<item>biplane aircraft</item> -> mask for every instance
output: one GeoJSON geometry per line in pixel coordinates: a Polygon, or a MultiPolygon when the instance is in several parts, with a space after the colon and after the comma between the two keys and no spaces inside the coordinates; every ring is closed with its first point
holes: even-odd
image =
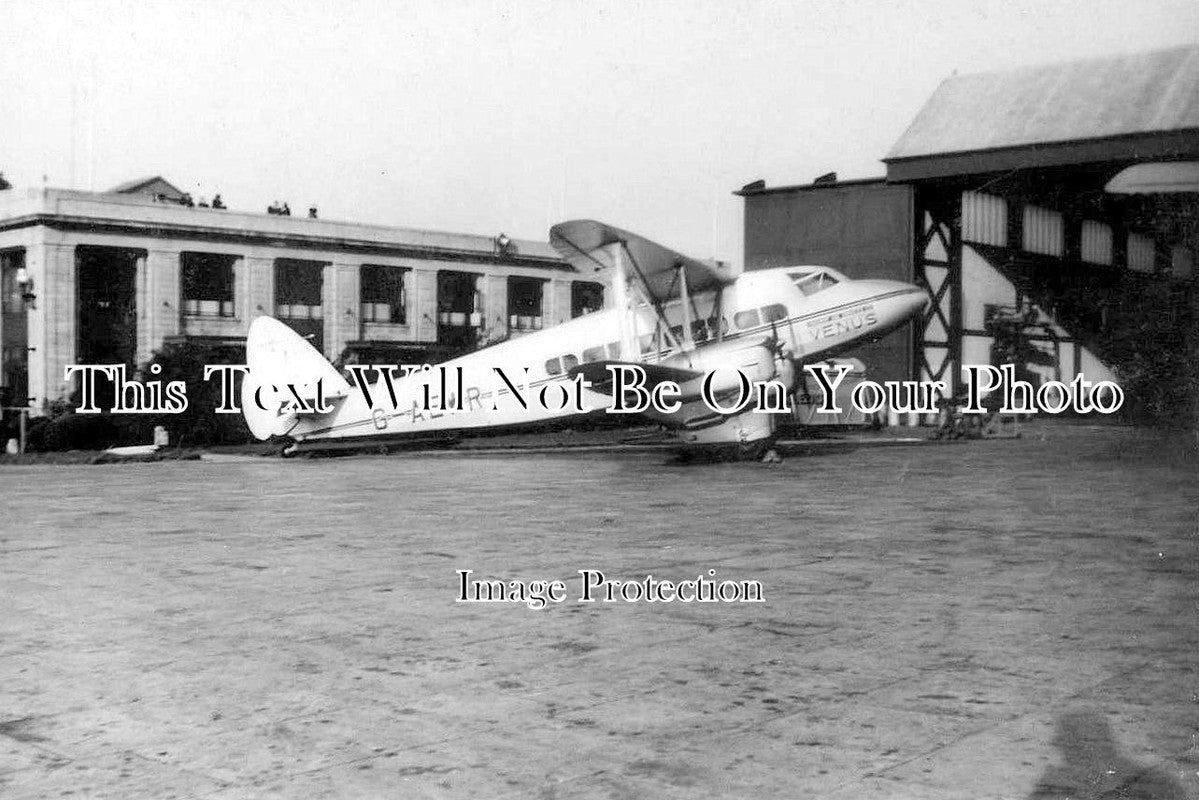
{"type": "Polygon", "coordinates": [[[541,331],[492,345],[430,368],[392,365],[351,366],[349,380],[293,330],[268,316],[253,320],[247,342],[247,373],[242,385],[242,409],[249,427],[257,438],[286,437],[293,442],[284,453],[395,444],[460,431],[544,423],[579,413],[579,407],[610,410],[622,390],[610,391],[619,367],[639,367],[647,390],[670,380],[678,386],[676,407],[670,414],[650,408],[643,415],[673,430],[684,447],[731,447],[744,456],[760,453],[773,439],[777,418],[747,401],[726,413],[701,400],[704,379],[719,398],[741,390],[741,375],[754,383],[772,381],[793,392],[801,365],[822,361],[900,326],[927,307],[927,293],[919,287],[892,280],[852,280],[828,267],[800,266],[759,270],[733,275],[725,265],[690,258],[618,228],[588,219],[556,224],[549,241],[578,272],[610,274],[614,306],[541,331]],[[282,386],[309,388],[283,395],[282,386]]]}

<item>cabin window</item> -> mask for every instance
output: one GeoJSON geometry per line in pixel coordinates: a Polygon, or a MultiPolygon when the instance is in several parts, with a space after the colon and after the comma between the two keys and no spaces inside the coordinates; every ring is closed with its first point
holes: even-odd
{"type": "Polygon", "coordinates": [[[616,360],[620,359],[621,351],[621,347],[619,342],[612,342],[607,345],[607,351],[609,359],[616,360]]]}
{"type": "Polygon", "coordinates": [[[376,265],[363,265],[360,269],[360,308],[362,321],[370,323],[406,324],[406,307],[405,274],[408,270],[399,267],[376,265]]]}
{"type": "Polygon", "coordinates": [[[180,255],[181,271],[182,310],[186,316],[234,317],[234,305],[235,265],[239,258],[231,255],[195,252],[185,252],[180,255]]]}
{"type": "Polygon", "coordinates": [[[553,376],[561,374],[563,372],[560,358],[554,358],[545,362],[545,370],[548,375],[553,376]]]}
{"type": "Polygon", "coordinates": [[[710,317],[707,321],[708,329],[713,332],[719,329],[720,335],[728,334],[729,329],[729,322],[727,318],[723,317],[718,318],[714,317],[710,317]]]}
{"type": "Polygon", "coordinates": [[[759,313],[757,309],[753,309],[735,313],[733,323],[735,327],[742,330],[756,327],[760,325],[759,313]]]}
{"type": "Polygon", "coordinates": [[[604,360],[605,354],[605,346],[598,346],[584,350],[582,356],[582,362],[585,363],[600,361],[604,360]]]}
{"type": "Polygon", "coordinates": [[[695,342],[705,342],[709,337],[709,332],[707,322],[703,320],[697,320],[692,322],[691,328],[692,330],[692,337],[695,342]]]}
{"type": "Polygon", "coordinates": [[[773,304],[760,309],[763,323],[770,323],[785,320],[789,317],[786,307],[780,304],[773,304]]]}
{"type": "Polygon", "coordinates": [[[568,371],[578,366],[579,362],[578,358],[572,354],[567,354],[561,357],[563,369],[563,371],[568,371]]]}

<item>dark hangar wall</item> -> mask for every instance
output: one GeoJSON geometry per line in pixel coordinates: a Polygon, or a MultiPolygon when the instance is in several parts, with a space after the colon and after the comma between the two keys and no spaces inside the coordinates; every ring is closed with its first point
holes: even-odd
{"type": "MultiPolygon", "coordinates": [[[[742,191],[745,202],[744,243],[745,270],[801,265],[826,265],[854,278],[883,278],[913,282],[914,269],[912,261],[914,228],[912,188],[904,185],[887,185],[881,180],[742,191]]],[[[863,346],[848,354],[865,362],[871,380],[904,380],[912,378],[912,331],[910,323],[877,342],[863,346]]]]}

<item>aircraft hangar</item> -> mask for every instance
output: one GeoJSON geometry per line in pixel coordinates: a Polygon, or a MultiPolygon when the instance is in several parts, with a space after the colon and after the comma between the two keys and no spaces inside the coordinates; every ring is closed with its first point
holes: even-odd
{"type": "Polygon", "coordinates": [[[855,353],[866,362],[872,376],[887,379],[944,379],[956,392],[962,364],[1017,363],[1025,380],[1070,379],[1080,371],[1090,380],[1131,379],[1147,349],[1162,363],[1186,363],[1196,340],[1194,270],[1199,239],[1199,197],[1194,186],[1165,187],[1125,180],[1131,167],[1168,176],[1190,168],[1199,153],[1199,46],[948,78],[936,90],[885,157],[886,177],[838,182],[832,173],[806,185],[769,187],[759,180],[736,193],[745,199],[745,268],[824,262],[854,277],[873,275],[916,281],[927,287],[934,302],[920,320],[855,353]]]}

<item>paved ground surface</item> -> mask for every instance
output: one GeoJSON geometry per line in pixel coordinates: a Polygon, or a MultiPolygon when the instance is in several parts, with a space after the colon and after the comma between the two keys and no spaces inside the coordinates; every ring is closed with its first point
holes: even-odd
{"type": "Polygon", "coordinates": [[[1037,428],[1024,440],[844,451],[790,458],[781,465],[664,466],[660,455],[505,456],[448,454],[303,461],[4,467],[0,486],[0,797],[224,798],[963,797],[1199,797],[1199,480],[1184,447],[1124,428],[1037,428]],[[609,577],[686,579],[712,568],[721,577],[762,581],[767,602],[759,604],[579,604],[576,569],[601,568],[609,577]],[[537,612],[522,605],[455,604],[458,568],[486,577],[568,580],[568,600],[537,612]]]}

